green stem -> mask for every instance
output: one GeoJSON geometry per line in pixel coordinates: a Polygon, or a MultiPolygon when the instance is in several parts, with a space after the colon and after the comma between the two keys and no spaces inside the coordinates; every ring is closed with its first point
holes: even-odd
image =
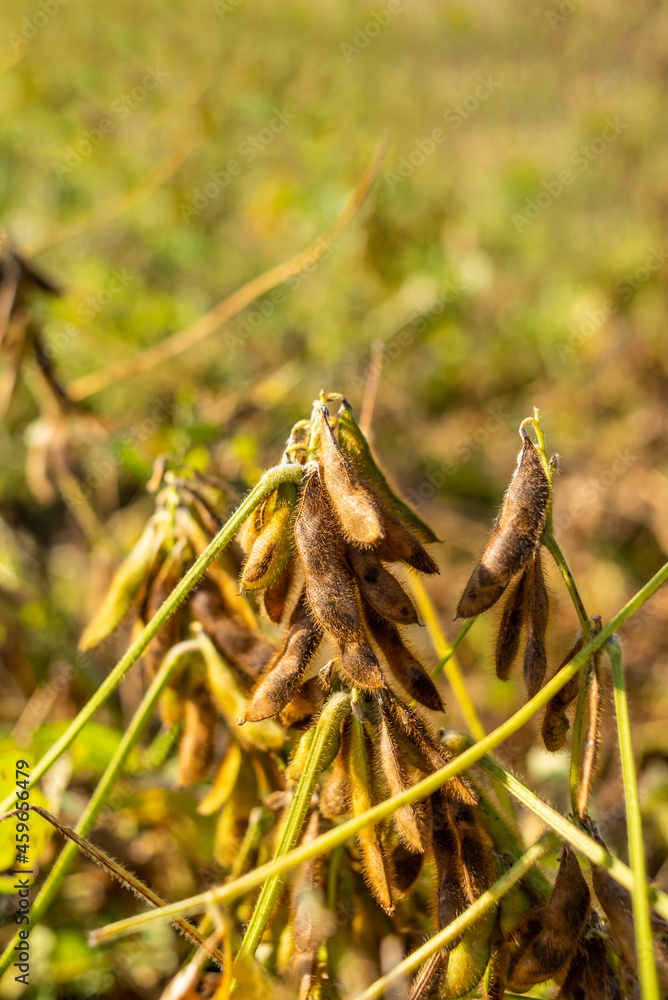
{"type": "MultiPolygon", "coordinates": [[[[282,858],[292,850],[300,837],[305,817],[311,802],[316,783],[323,769],[331,760],[332,748],[338,746],[342,718],[350,704],[350,692],[338,692],[329,698],[319,718],[306,762],[287,816],[282,828],[274,859],[282,858]]],[[[237,959],[254,954],[261,940],[272,913],[282,882],[281,874],[277,874],[267,879],[264,884],[246,931],[237,959]]]]}
{"type": "Polygon", "coordinates": [[[544,835],[496,882],[473,903],[464,912],[393,968],[390,972],[377,980],[362,993],[357,995],[356,1000],[377,1000],[383,996],[391,985],[401,978],[411,975],[428,959],[453,941],[474,921],[494,905],[545,855],[554,851],[558,845],[557,837],[550,833],[544,835]]]}
{"type": "MultiPolygon", "coordinates": [[[[158,671],[88,803],[75,828],[75,833],[85,839],[93,828],[110,790],[116,781],[131,750],[137,741],[153,713],[161,693],[174,672],[179,666],[185,653],[198,648],[191,639],[172,648],[163,661],[158,671]]],[[[36,924],[48,908],[79,849],[76,843],[68,842],[52,868],[31,908],[29,923],[21,926],[24,930],[36,924]]],[[[14,946],[18,940],[18,932],[10,941],[0,959],[0,975],[1,977],[15,958],[14,946]]]]}
{"type": "MultiPolygon", "coordinates": [[[[272,469],[265,473],[254,489],[218,533],[206,549],[182,578],[118,663],[72,722],[66,731],[31,770],[29,787],[36,783],[69,746],[84,726],[95,714],[118,686],[125,675],[139,658],[149,643],[204,574],[209,566],[230,542],[248,516],[261,500],[284,482],[301,482],[302,470],[298,465],[287,464],[272,469]]],[[[0,803],[0,814],[9,811],[14,805],[17,793],[13,792],[0,803]]]]}
{"type": "Polygon", "coordinates": [[[541,541],[551,554],[561,574],[570,595],[582,629],[585,636],[590,635],[590,621],[568,564],[562,552],[551,531],[545,529],[541,541]]]}
{"type": "Polygon", "coordinates": [[[632,902],[640,989],[643,1000],[659,1000],[660,996],[654,957],[641,817],[630,727],[630,723],[620,643],[614,635],[606,646],[611,662],[622,772],[625,797],[630,864],[633,874],[632,902]]]}
{"type": "MultiPolygon", "coordinates": [[[[427,797],[451,778],[470,767],[529,722],[587,662],[592,653],[603,645],[625,621],[649,599],[668,578],[668,562],[661,568],[582,650],[567,664],[531,699],[495,730],[443,767],[404,791],[376,805],[363,814],[346,821],[307,844],[248,873],[236,881],[163,908],[114,923],[91,934],[91,940],[97,943],[110,938],[134,932],[149,923],[176,915],[198,912],[213,903],[222,903],[243,895],[261,885],[269,878],[287,871],[310,859],[332,851],[369,824],[376,824],[390,817],[399,807],[427,797]]],[[[650,898],[657,912],[668,919],[668,896],[650,887],[650,898]]],[[[612,862],[611,856],[606,852],[602,865],[610,869],[612,862]]]]}

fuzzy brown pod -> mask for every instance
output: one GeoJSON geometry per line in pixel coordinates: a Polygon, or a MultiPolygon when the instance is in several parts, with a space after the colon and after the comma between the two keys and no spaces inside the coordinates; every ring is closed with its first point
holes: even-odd
{"type": "MultiPolygon", "coordinates": [[[[372,748],[362,720],[354,712],[346,718],[342,731],[341,753],[349,781],[349,807],[353,816],[358,816],[370,809],[372,805],[372,776],[371,772],[372,748]]],[[[366,825],[357,835],[364,877],[374,897],[386,912],[391,914],[394,910],[390,881],[389,862],[380,840],[378,828],[374,825],[366,825]]]]}
{"type": "Polygon", "coordinates": [[[536,550],[527,568],[527,610],[526,614],[527,636],[524,659],[524,676],[528,697],[533,697],[542,686],[547,668],[547,660],[545,642],[549,613],[549,597],[544,579],[540,551],[536,550]]]}
{"type": "Polygon", "coordinates": [[[292,523],[293,514],[297,501],[297,492],[295,484],[288,482],[281,484],[276,491],[275,503],[270,515],[265,519],[259,532],[253,543],[241,574],[240,585],[242,590],[255,590],[264,588],[275,581],[287,566],[293,554],[292,523]]]}
{"type": "Polygon", "coordinates": [[[190,598],[189,607],[193,618],[202,625],[220,654],[233,669],[242,689],[249,690],[253,682],[261,673],[275,651],[275,646],[252,628],[240,616],[231,614],[227,602],[216,585],[212,581],[204,580],[190,598]]]}
{"type": "Polygon", "coordinates": [[[379,466],[368,443],[355,419],[352,407],[348,401],[344,398],[337,417],[337,426],[338,444],[343,454],[357,472],[376,492],[393,515],[423,542],[437,542],[438,538],[434,531],[418,516],[416,512],[397,495],[390,485],[385,474],[379,466]]]}
{"type": "Polygon", "coordinates": [[[350,544],[345,548],[349,564],[356,578],[358,588],[365,601],[383,618],[398,624],[409,625],[419,623],[418,615],[413,603],[399,582],[382,564],[373,550],[369,549],[365,550],[350,544]]]}
{"type": "MultiPolygon", "coordinates": [[[[377,763],[387,785],[391,797],[406,790],[411,784],[408,779],[408,769],[405,754],[395,739],[392,730],[390,721],[381,702],[376,733],[376,743],[377,763]]],[[[410,849],[418,853],[423,853],[425,848],[419,827],[417,812],[413,803],[399,807],[393,814],[392,821],[402,842],[410,849]]]]}
{"type": "Polygon", "coordinates": [[[276,624],[280,623],[284,614],[295,575],[296,561],[292,557],[280,574],[266,586],[262,593],[262,602],[264,610],[270,620],[276,624]]]}
{"type": "MultiPolygon", "coordinates": [[[[456,756],[439,745],[415,711],[389,693],[383,693],[382,698],[384,709],[392,723],[395,737],[404,748],[408,756],[418,769],[428,774],[438,770],[450,762],[456,756]]],[[[455,775],[442,786],[440,795],[470,804],[476,806],[476,798],[467,781],[460,775],[455,775]]]]}
{"type": "Polygon", "coordinates": [[[432,711],[443,712],[444,708],[439,692],[425,668],[405,644],[397,628],[368,610],[366,617],[371,637],[380,650],[394,678],[411,697],[432,711]]]}
{"type": "Polygon", "coordinates": [[[304,594],[302,594],[291,616],[288,631],[281,646],[267,666],[266,670],[253,691],[245,713],[245,721],[258,721],[275,715],[285,708],[293,698],[323,638],[323,631],[319,623],[312,618],[307,607],[304,594]]]}
{"type": "Polygon", "coordinates": [[[359,597],[353,576],[345,557],[345,545],[333,515],[317,468],[310,474],[304,486],[295,525],[295,536],[298,554],[304,569],[307,602],[313,615],[324,631],[337,642],[342,668],[353,684],[365,690],[375,690],[385,686],[378,662],[365,632],[359,597]]]}
{"type": "MultiPolygon", "coordinates": [[[[618,945],[625,960],[630,967],[637,970],[637,957],[631,893],[614,880],[605,868],[592,864],[592,883],[597,898],[609,922],[611,933],[618,945]]],[[[668,923],[656,915],[652,915],[651,921],[654,938],[654,954],[660,988],[664,991],[668,991],[668,923]]],[[[593,838],[602,846],[606,846],[595,823],[589,819],[586,825],[593,838]]]]}
{"type": "Polygon", "coordinates": [[[528,574],[526,568],[520,574],[507,596],[501,618],[495,651],[496,674],[499,679],[505,681],[509,679],[510,673],[518,652],[527,609],[527,596],[528,574]]]}
{"type": "Polygon", "coordinates": [[[509,989],[524,991],[533,985],[555,977],[571,959],[577,947],[585,927],[590,908],[590,892],[575,854],[570,847],[564,845],[556,880],[542,916],[542,924],[529,944],[518,956],[514,956],[508,976],[509,989]]]}
{"type": "Polygon", "coordinates": [[[571,963],[556,1000],[622,1000],[622,991],[603,939],[599,934],[594,933],[581,945],[571,963]]]}
{"type": "Polygon", "coordinates": [[[183,731],[179,745],[177,776],[177,783],[180,788],[190,787],[198,782],[209,768],[212,759],[214,730],[216,721],[216,711],[207,688],[202,684],[185,699],[185,710],[183,731]]]}
{"type": "Polygon", "coordinates": [[[550,487],[537,450],[524,430],[522,430],[523,446],[518,459],[518,465],[507,490],[491,536],[465,588],[457,610],[457,617],[472,617],[489,609],[499,598],[512,578],[526,566],[538,546],[550,495],[550,487]]]}
{"type": "Polygon", "coordinates": [[[581,818],[586,815],[590,796],[600,761],[600,728],[602,709],[602,682],[600,666],[601,653],[598,651],[593,654],[589,667],[585,668],[581,681],[586,687],[586,713],[583,736],[579,756],[579,770],[580,776],[576,799],[576,811],[581,818]]]}
{"type": "Polygon", "coordinates": [[[280,719],[284,726],[289,727],[315,714],[322,705],[329,689],[324,683],[320,675],[316,675],[301,684],[296,691],[291,700],[280,713],[280,719]]]}
{"type": "Polygon", "coordinates": [[[380,504],[376,495],[357,474],[342,453],[335,439],[329,420],[328,407],[320,407],[317,430],[320,440],[320,456],[325,488],[331,504],[346,540],[365,546],[375,545],[385,536],[380,513],[380,504]]]}
{"type": "MultiPolygon", "coordinates": [[[[578,695],[580,680],[579,674],[569,680],[555,696],[548,702],[543,720],[541,732],[545,748],[550,752],[557,752],[562,749],[565,744],[570,726],[568,714],[568,709],[578,695]]],[[[584,645],[584,637],[581,632],[572,647],[556,669],[555,675],[572,660],[584,645]]]]}

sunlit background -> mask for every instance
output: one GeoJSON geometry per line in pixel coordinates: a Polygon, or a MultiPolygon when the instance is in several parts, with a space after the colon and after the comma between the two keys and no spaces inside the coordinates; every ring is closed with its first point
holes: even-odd
{"type": "MultiPolygon", "coordinates": [[[[37,685],[62,673],[119,557],[110,537],[126,552],[153,506],[144,489],[157,454],[172,453],[227,478],[240,493],[281,456],[282,442],[322,388],[345,393],[357,410],[380,372],[371,432],[383,464],[439,534],[440,579],[429,584],[448,635],[455,634],[454,607],[515,463],[519,422],[539,407],[549,450],[560,455],[554,520],[589,613],[609,617],[668,559],[668,375],[665,316],[668,285],[668,121],[664,109],[668,62],[668,8],[658,3],[548,0],[528,5],[380,0],[378,4],[249,0],[85,4],[79,0],[23,0],[4,8],[0,30],[0,220],[18,251],[63,295],[30,294],[31,308],[57,381],[64,388],[183,329],[243,284],[314,242],[340,214],[382,139],[390,145],[368,200],[322,261],[173,359],[57,410],[29,348],[13,385],[20,346],[6,341],[0,376],[5,411],[0,448],[2,691],[0,753],[14,755],[15,725],[37,685]]],[[[84,930],[127,914],[139,905],[90,863],[79,859],[44,927],[34,932],[33,996],[154,997],[188,951],[169,929],[91,953],[84,930]]],[[[170,899],[196,892],[215,876],[208,834],[190,793],[175,792],[166,778],[149,791],[138,785],[121,810],[102,819],[97,840],[170,899]]],[[[667,599],[659,594],[624,633],[651,876],[668,883],[667,599]]],[[[131,677],[69,759],[75,782],[60,803],[60,814],[74,823],[139,697],[131,677]]],[[[490,661],[494,613],[477,623],[460,654],[469,689],[490,729],[521,703],[521,684],[497,682],[490,661]]],[[[57,687],[21,738],[45,747],[111,667],[112,657],[57,687]]],[[[548,757],[529,727],[500,754],[566,808],[566,755],[548,757]]],[[[596,809],[611,847],[625,854],[625,828],[617,759],[606,755],[596,809]]],[[[568,649],[576,621],[556,574],[550,571],[554,600],[551,649],[568,649]]],[[[447,726],[464,725],[451,697],[447,726]]],[[[18,996],[10,976],[1,995],[18,996]]]]}

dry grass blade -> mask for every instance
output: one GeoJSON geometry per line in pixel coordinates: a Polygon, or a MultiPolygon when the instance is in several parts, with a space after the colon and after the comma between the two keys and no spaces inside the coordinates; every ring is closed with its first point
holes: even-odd
{"type": "Polygon", "coordinates": [[[388,145],[384,142],[376,152],[346,206],[333,225],[306,249],[247,283],[210,311],[181,331],[130,358],[119,361],[106,368],[76,380],[67,387],[69,398],[78,401],[128,379],[144,373],[158,365],[192,348],[262,295],[315,264],[332,246],[358,213],[378,174],[388,145]]]}
{"type": "Polygon", "coordinates": [[[599,758],[600,728],[602,701],[602,692],[600,672],[600,653],[596,653],[592,659],[592,667],[583,677],[587,682],[586,701],[586,718],[582,743],[580,747],[579,770],[580,778],[576,798],[576,804],[577,814],[582,818],[586,814],[599,758]]]}

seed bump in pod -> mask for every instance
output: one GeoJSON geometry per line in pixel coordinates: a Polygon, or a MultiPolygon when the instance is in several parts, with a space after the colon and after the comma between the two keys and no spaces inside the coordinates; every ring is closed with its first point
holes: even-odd
{"type": "MultiPolygon", "coordinates": [[[[558,752],[564,746],[570,726],[568,715],[568,709],[577,696],[580,682],[580,675],[578,674],[567,682],[564,686],[548,703],[542,725],[542,736],[545,747],[549,752],[558,752]]],[[[568,664],[584,645],[584,638],[581,632],[575,643],[559,665],[555,674],[568,664]]]]}
{"type": "Polygon", "coordinates": [[[274,581],[286,567],[292,556],[292,535],[291,524],[294,510],[297,500],[297,491],[294,483],[287,482],[281,484],[276,491],[276,501],[273,511],[263,525],[253,544],[241,575],[240,582],[241,590],[250,590],[261,589],[274,581]]]}
{"type": "Polygon", "coordinates": [[[540,689],[543,683],[547,667],[545,642],[549,613],[549,597],[544,579],[539,551],[537,549],[527,569],[529,576],[527,583],[527,640],[524,659],[524,675],[526,687],[529,698],[533,697],[540,689]]]}
{"type": "Polygon", "coordinates": [[[575,952],[584,929],[590,907],[590,892],[575,854],[570,847],[564,845],[557,875],[553,889],[546,905],[541,929],[521,954],[513,960],[508,979],[510,989],[524,991],[534,984],[546,981],[560,972],[575,952]]]}
{"type": "Polygon", "coordinates": [[[355,684],[366,690],[379,689],[385,685],[377,660],[366,635],[358,596],[353,575],[345,558],[344,541],[337,529],[317,468],[308,478],[303,488],[301,502],[295,524],[295,535],[298,553],[304,569],[307,600],[313,615],[320,625],[339,645],[342,668],[355,684]]]}
{"type": "Polygon", "coordinates": [[[264,609],[269,619],[276,624],[280,623],[284,613],[294,578],[296,565],[295,559],[291,558],[280,574],[271,582],[265,588],[262,595],[262,601],[264,609]]]}
{"type": "Polygon", "coordinates": [[[526,611],[528,574],[526,568],[520,575],[507,596],[500,624],[495,653],[497,677],[501,680],[508,680],[512,666],[517,654],[521,638],[521,633],[526,611]]]}
{"type": "Polygon", "coordinates": [[[345,398],[338,413],[337,423],[338,441],[341,451],[361,477],[368,482],[386,504],[396,519],[400,521],[423,542],[437,542],[438,536],[393,490],[375,459],[368,443],[357,423],[350,403],[345,398]]]}
{"type": "Polygon", "coordinates": [[[425,668],[403,642],[398,630],[388,622],[381,620],[371,612],[366,615],[372,638],[385,658],[391,672],[399,684],[418,702],[433,711],[443,712],[444,708],[439,692],[425,668]]]}
{"type": "Polygon", "coordinates": [[[303,594],[296,606],[290,619],[289,628],[282,645],[268,665],[265,672],[253,691],[245,713],[245,721],[258,721],[275,715],[287,706],[293,697],[309,665],[323,638],[322,627],[309,615],[303,594]]]}
{"type": "Polygon", "coordinates": [[[502,507],[484,551],[466,586],[458,607],[457,617],[472,617],[490,608],[502,594],[512,577],[526,565],[538,546],[550,495],[550,486],[538,453],[526,432],[522,430],[523,446],[518,459],[518,465],[504,497],[502,507]]]}
{"type": "Polygon", "coordinates": [[[382,564],[373,550],[369,549],[364,550],[349,544],[346,551],[349,564],[355,576],[360,593],[379,615],[390,621],[406,625],[417,624],[419,620],[417,612],[411,600],[399,582],[382,564]]]}
{"type": "Polygon", "coordinates": [[[336,441],[328,419],[328,409],[323,406],[320,411],[317,429],[320,440],[320,453],[325,487],[332,506],[346,539],[361,545],[373,545],[380,541],[384,534],[379,512],[378,499],[371,489],[359,478],[350,464],[342,454],[336,441]]]}

